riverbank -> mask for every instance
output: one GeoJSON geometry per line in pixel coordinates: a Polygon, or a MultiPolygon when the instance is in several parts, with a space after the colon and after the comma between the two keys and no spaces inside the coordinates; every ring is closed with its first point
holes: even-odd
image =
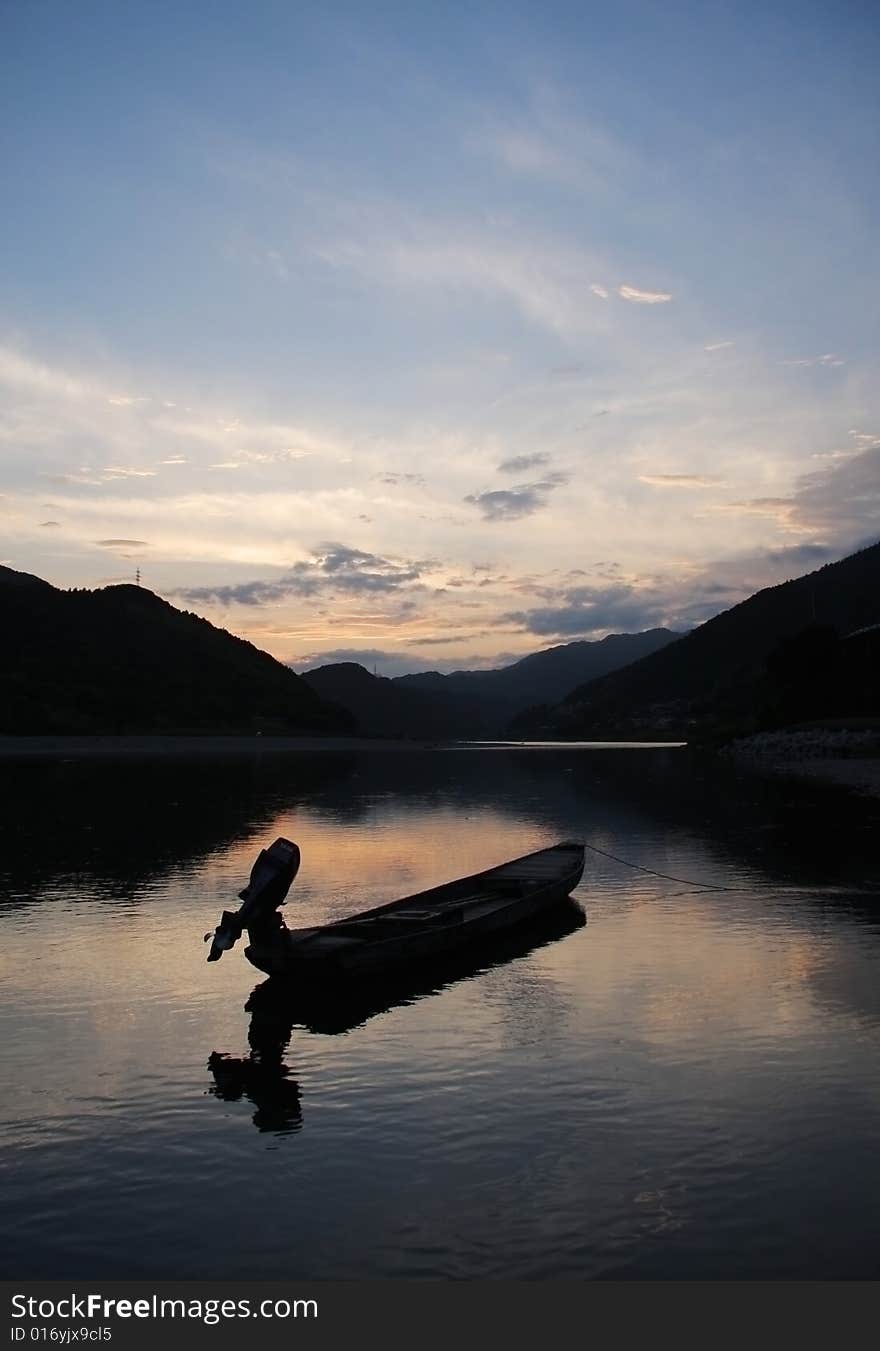
{"type": "Polygon", "coordinates": [[[720,750],[721,755],[756,770],[783,777],[817,780],[880,798],[880,729],[875,727],[861,728],[808,727],[798,729],[761,733],[735,740],[720,750]]]}
{"type": "Polygon", "coordinates": [[[315,736],[289,737],[253,735],[160,735],[0,736],[0,758],[34,757],[64,759],[142,756],[147,757],[184,756],[191,757],[306,753],[332,751],[343,752],[370,750],[406,751],[431,749],[436,743],[429,742],[338,736],[315,736]]]}
{"type": "MultiPolygon", "coordinates": [[[[0,760],[33,759],[69,761],[104,759],[225,758],[359,752],[420,752],[468,747],[493,750],[583,749],[588,746],[607,747],[621,743],[523,742],[467,742],[320,736],[282,737],[255,735],[96,735],[0,736],[0,760]]],[[[880,731],[807,729],[799,731],[764,733],[734,741],[723,747],[718,754],[754,770],[776,776],[816,780],[880,798],[880,731]]],[[[670,747],[683,748],[686,742],[625,743],[632,749],[670,747]]]]}
{"type": "Polygon", "coordinates": [[[0,758],[44,758],[69,759],[142,756],[161,757],[178,755],[187,757],[375,751],[404,752],[461,749],[497,750],[560,750],[626,747],[632,749],[681,748],[686,742],[662,741],[611,741],[577,742],[570,741],[442,740],[340,736],[190,735],[158,735],[0,736],[0,758]]]}

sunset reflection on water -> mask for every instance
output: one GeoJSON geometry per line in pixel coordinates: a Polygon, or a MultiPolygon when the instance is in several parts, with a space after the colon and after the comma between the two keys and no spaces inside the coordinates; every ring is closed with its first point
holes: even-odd
{"type": "Polygon", "coordinates": [[[30,766],[3,828],[2,1032],[7,1073],[0,1173],[17,1238],[3,1254],[6,1270],[27,1275],[299,1274],[307,1276],[871,1275],[877,1222],[865,1200],[877,1175],[880,938],[870,873],[871,804],[739,778],[670,750],[592,750],[310,757],[205,766],[30,766]],[[202,939],[245,883],[257,852],[279,834],[297,840],[304,860],[286,909],[289,924],[322,923],[573,836],[592,846],[576,898],[587,918],[413,987],[381,992],[372,1005],[315,1018],[259,1004],[263,981],[237,949],[209,967],[202,939]],[[835,830],[837,865],[816,833],[835,830]],[[211,1181],[218,1170],[235,1180],[219,1197],[211,1181]]]}

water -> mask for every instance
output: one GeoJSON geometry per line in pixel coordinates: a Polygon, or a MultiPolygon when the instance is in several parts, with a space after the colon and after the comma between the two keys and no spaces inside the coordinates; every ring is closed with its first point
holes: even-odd
{"type": "Polygon", "coordinates": [[[0,845],[0,1042],[5,1073],[0,1128],[1,1269],[20,1278],[717,1277],[877,1277],[880,1163],[880,936],[875,835],[880,804],[833,791],[763,781],[673,749],[496,749],[85,763],[8,762],[0,845]],[[304,852],[290,922],[324,921],[574,835],[593,845],[574,911],[550,930],[510,941],[475,969],[455,970],[442,988],[392,991],[372,1007],[339,1008],[336,1020],[297,1026],[295,1009],[266,999],[266,986],[237,949],[210,966],[201,940],[244,883],[257,850],[280,833],[296,839],[304,852]]]}

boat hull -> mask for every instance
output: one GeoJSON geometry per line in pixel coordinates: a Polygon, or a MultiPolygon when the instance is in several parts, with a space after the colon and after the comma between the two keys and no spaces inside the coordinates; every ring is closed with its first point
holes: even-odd
{"type": "Polygon", "coordinates": [[[252,934],[245,955],[254,966],[269,975],[311,984],[332,977],[379,977],[450,956],[521,925],[526,925],[564,901],[580,882],[585,862],[582,845],[565,842],[472,876],[317,929],[290,931],[282,924],[270,934],[252,934]]]}

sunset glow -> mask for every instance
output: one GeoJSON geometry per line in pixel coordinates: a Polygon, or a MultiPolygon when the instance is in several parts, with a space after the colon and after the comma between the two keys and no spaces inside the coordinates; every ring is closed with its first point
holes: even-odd
{"type": "Polygon", "coordinates": [[[1,18],[7,240],[0,269],[0,521],[3,563],[68,588],[135,580],[299,667],[353,658],[383,673],[499,664],[551,644],[656,626],[687,629],[763,587],[809,571],[877,539],[880,453],[876,255],[877,28],[868,9],[744,4],[722,12],[684,4],[442,6],[227,4],[184,11],[163,1],[105,6],[7,5],[1,18]]]}

